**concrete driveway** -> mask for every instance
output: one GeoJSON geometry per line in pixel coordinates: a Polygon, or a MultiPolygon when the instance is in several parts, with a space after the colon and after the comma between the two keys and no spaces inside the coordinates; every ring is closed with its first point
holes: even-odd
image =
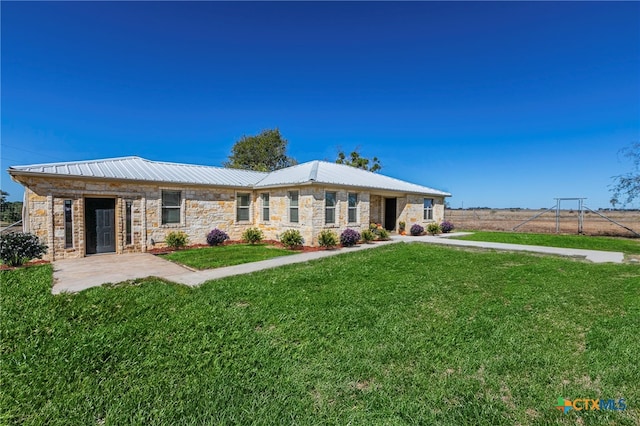
{"type": "Polygon", "coordinates": [[[111,254],[95,255],[79,259],[67,259],[53,262],[53,274],[54,284],[52,290],[53,295],[63,292],[77,292],[92,287],[99,286],[104,283],[118,283],[124,281],[152,276],[163,277],[186,274],[192,271],[156,256],[146,253],[119,254],[111,254]]]}

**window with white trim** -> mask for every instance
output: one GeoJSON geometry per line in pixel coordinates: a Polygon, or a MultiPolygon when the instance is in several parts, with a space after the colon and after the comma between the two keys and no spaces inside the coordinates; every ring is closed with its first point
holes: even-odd
{"type": "Polygon", "coordinates": [[[268,193],[263,193],[261,194],[262,204],[262,220],[266,222],[270,220],[270,194],[268,193]]]}
{"type": "Polygon", "coordinates": [[[64,212],[65,234],[65,248],[73,248],[73,223],[72,212],[73,200],[64,200],[64,212]]]}
{"type": "Polygon", "coordinates": [[[334,224],[336,221],[336,209],[337,199],[336,192],[325,192],[325,224],[334,224]]]}
{"type": "Polygon", "coordinates": [[[357,217],[357,213],[358,197],[357,193],[348,193],[348,222],[351,223],[356,223],[358,222],[357,217]]]}
{"type": "Polygon", "coordinates": [[[295,223],[299,223],[299,191],[288,191],[289,203],[289,222],[295,223]]]}
{"type": "Polygon", "coordinates": [[[181,191],[169,190],[161,190],[162,206],[162,224],[177,224],[181,223],[181,191]]]}
{"type": "Polygon", "coordinates": [[[250,193],[238,193],[236,201],[237,201],[237,221],[250,221],[250,193]]]}
{"type": "Polygon", "coordinates": [[[430,198],[424,198],[424,208],[423,219],[426,220],[433,220],[433,211],[434,199],[430,198]]]}
{"type": "Polygon", "coordinates": [[[126,220],[125,227],[126,233],[125,244],[130,245],[133,243],[132,230],[133,226],[132,225],[132,217],[133,219],[132,211],[132,207],[133,201],[125,201],[125,222],[126,220]]]}

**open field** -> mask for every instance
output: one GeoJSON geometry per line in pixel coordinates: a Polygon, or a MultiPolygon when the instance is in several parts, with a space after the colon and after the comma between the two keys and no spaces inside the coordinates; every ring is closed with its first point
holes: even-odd
{"type": "MultiPolygon", "coordinates": [[[[481,230],[492,230],[509,231],[526,220],[542,212],[542,210],[516,209],[446,209],[445,218],[453,222],[458,230],[466,229],[481,230]]],[[[584,234],[592,235],[634,237],[634,234],[625,229],[610,222],[589,211],[585,211],[583,224],[584,234]]],[[[556,233],[556,227],[555,210],[548,212],[517,229],[518,232],[544,233],[556,233]]],[[[619,223],[640,233],[640,211],[600,211],[606,216],[619,223]]],[[[560,233],[578,233],[578,215],[577,210],[561,210],[560,219],[560,233]]]]}
{"type": "Polygon", "coordinates": [[[639,266],[633,265],[594,264],[557,257],[505,252],[473,251],[415,243],[392,245],[226,279],[191,288],[150,279],[56,296],[51,295],[51,265],[0,272],[1,385],[0,390],[0,423],[28,425],[304,424],[567,425],[637,425],[640,421],[640,377],[638,329],[640,325],[639,266]],[[626,399],[626,411],[561,412],[554,408],[559,398],[626,399]]]}

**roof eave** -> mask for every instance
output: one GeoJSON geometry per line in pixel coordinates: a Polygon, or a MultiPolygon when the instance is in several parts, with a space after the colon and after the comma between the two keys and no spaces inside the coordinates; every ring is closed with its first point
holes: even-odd
{"type": "Polygon", "coordinates": [[[133,184],[138,183],[151,184],[160,186],[167,185],[180,185],[187,186],[210,187],[236,189],[253,189],[254,185],[232,185],[222,184],[200,183],[188,182],[166,181],[149,180],[141,179],[133,179],[106,177],[68,175],[64,175],[52,173],[32,172],[13,169],[9,168],[8,172],[14,181],[23,185],[25,184],[16,178],[20,176],[59,179],[97,180],[106,182],[133,183],[133,184]]]}

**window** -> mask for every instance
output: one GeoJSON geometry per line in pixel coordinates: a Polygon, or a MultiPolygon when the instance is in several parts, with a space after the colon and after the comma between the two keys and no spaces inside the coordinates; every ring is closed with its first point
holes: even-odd
{"type": "Polygon", "coordinates": [[[299,219],[299,195],[298,191],[289,191],[288,195],[289,197],[289,221],[293,223],[298,223],[299,219]]]}
{"type": "Polygon", "coordinates": [[[331,224],[335,223],[336,201],[336,192],[325,192],[325,224],[331,224]]]}
{"type": "Polygon", "coordinates": [[[162,190],[162,224],[179,224],[181,221],[181,191],[162,190]]]}
{"type": "Polygon", "coordinates": [[[126,222],[125,226],[126,230],[126,240],[125,244],[129,245],[133,243],[132,238],[132,201],[126,201],[125,206],[126,211],[125,214],[125,218],[126,222]]]}
{"type": "Polygon", "coordinates": [[[72,200],[64,200],[64,212],[65,234],[65,248],[73,248],[73,234],[72,211],[72,200]]]}
{"type": "Polygon", "coordinates": [[[357,206],[358,200],[357,193],[348,193],[348,222],[351,223],[356,223],[358,222],[357,217],[357,206]]]}
{"type": "Polygon", "coordinates": [[[262,220],[264,221],[268,221],[270,220],[270,216],[269,193],[263,193],[262,195],[261,193],[262,203],[262,220]]]}
{"type": "Polygon", "coordinates": [[[250,193],[237,193],[237,221],[250,221],[250,193]]]}
{"type": "Polygon", "coordinates": [[[433,220],[433,208],[434,200],[430,198],[424,198],[424,220],[433,220]]]}

